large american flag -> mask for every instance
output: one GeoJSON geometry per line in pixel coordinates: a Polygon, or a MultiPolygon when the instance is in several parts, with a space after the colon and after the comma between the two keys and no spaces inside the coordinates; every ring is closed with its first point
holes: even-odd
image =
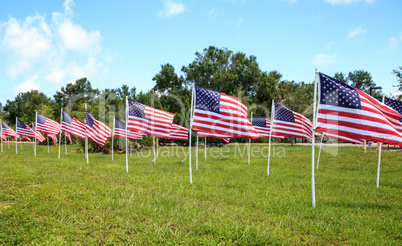
{"type": "MultiPolygon", "coordinates": [[[[32,122],[32,128],[34,132],[36,132],[36,139],[41,142],[42,142],[46,139],[44,137],[39,131],[35,131],[35,126],[32,122]]],[[[29,126],[28,127],[29,129],[29,126]]]]}
{"type": "Polygon", "coordinates": [[[400,114],[402,114],[402,103],[401,101],[397,101],[389,98],[388,97],[384,97],[384,101],[385,105],[389,106],[390,107],[396,111],[400,114]]]}
{"type": "Polygon", "coordinates": [[[343,83],[320,72],[320,98],[318,110],[317,127],[316,131],[329,133],[344,137],[387,143],[402,146],[402,116],[401,114],[360,90],[343,83]]]}
{"type": "Polygon", "coordinates": [[[313,125],[310,120],[303,115],[299,113],[293,111],[289,109],[282,105],[275,103],[274,105],[275,109],[274,113],[273,134],[281,136],[290,136],[299,138],[312,139],[312,131],[313,125]]]}
{"type": "Polygon", "coordinates": [[[127,129],[132,131],[141,133],[159,138],[169,138],[170,129],[170,125],[172,124],[175,114],[165,111],[154,108],[134,101],[128,100],[128,124],[127,129]]]}
{"type": "Polygon", "coordinates": [[[59,133],[60,129],[60,124],[57,122],[53,120],[47,118],[39,114],[37,114],[37,123],[36,123],[38,131],[52,135],[55,135],[59,133]]]}
{"type": "Polygon", "coordinates": [[[33,130],[27,125],[25,123],[18,119],[16,119],[16,132],[17,134],[22,136],[27,137],[35,138],[35,134],[33,130]]]}
{"type": "Polygon", "coordinates": [[[62,119],[61,130],[65,132],[65,133],[69,133],[82,139],[85,139],[86,137],[86,127],[85,123],[72,116],[66,112],[64,111],[62,111],[62,119]]]}
{"type": "Polygon", "coordinates": [[[110,135],[111,133],[111,129],[105,124],[101,122],[96,120],[87,110],[85,110],[86,116],[86,134],[88,138],[100,145],[103,146],[107,139],[110,135]]]}
{"type": "MultiPolygon", "coordinates": [[[[271,121],[268,119],[262,116],[253,114],[252,119],[252,124],[254,127],[258,132],[260,137],[269,137],[270,133],[270,127],[271,121]]],[[[284,136],[277,135],[273,134],[271,134],[271,138],[282,139],[284,139],[284,136]]]]}
{"type": "Polygon", "coordinates": [[[169,139],[182,140],[188,140],[188,129],[182,126],[175,124],[172,123],[171,125],[169,139]]]}
{"type": "Polygon", "coordinates": [[[197,87],[195,87],[195,103],[194,116],[192,124],[192,129],[198,130],[207,133],[223,135],[227,138],[245,138],[258,139],[259,137],[258,133],[249,121],[247,117],[247,106],[242,103],[238,98],[218,92],[197,87]]]}
{"type": "MultiPolygon", "coordinates": [[[[126,132],[126,124],[115,118],[114,117],[115,122],[114,123],[114,129],[113,136],[115,136],[125,138],[126,132]]],[[[136,132],[128,130],[127,134],[127,138],[129,139],[136,140],[142,140],[143,134],[136,132]]]]}
{"type": "Polygon", "coordinates": [[[11,128],[6,124],[3,122],[1,122],[2,132],[3,135],[10,136],[16,138],[18,138],[17,133],[11,128]]]}

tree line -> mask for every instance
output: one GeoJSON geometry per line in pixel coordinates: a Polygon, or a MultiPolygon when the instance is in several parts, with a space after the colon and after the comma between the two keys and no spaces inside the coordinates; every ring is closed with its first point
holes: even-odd
{"type": "MultiPolygon", "coordinates": [[[[60,112],[62,108],[67,112],[82,120],[84,119],[84,104],[87,104],[88,109],[95,118],[100,120],[111,126],[113,116],[124,120],[125,98],[127,98],[153,107],[175,113],[174,123],[188,127],[189,116],[190,112],[191,88],[193,83],[197,86],[221,92],[238,97],[256,114],[266,115],[264,108],[270,110],[272,99],[292,110],[303,114],[312,120],[312,109],[314,85],[313,81],[305,81],[283,80],[283,75],[275,70],[267,72],[262,70],[257,61],[257,57],[252,55],[249,56],[242,52],[235,52],[228,49],[211,46],[200,52],[196,52],[194,60],[189,64],[181,68],[182,75],[178,74],[170,63],[163,64],[158,72],[152,79],[156,85],[147,92],[137,92],[136,87],[125,84],[118,88],[109,88],[102,90],[93,87],[88,78],[82,78],[64,86],[51,97],[36,90],[20,93],[12,100],[8,100],[4,106],[0,104],[0,117],[10,125],[14,127],[16,117],[28,124],[35,121],[35,111],[53,120],[60,121],[60,112]]],[[[348,73],[338,72],[333,76],[339,80],[369,93],[371,87],[377,86],[369,72],[362,70],[356,70],[348,73]]],[[[399,83],[398,87],[402,92],[402,66],[392,71],[399,83]]],[[[375,96],[380,96],[382,92],[376,90],[371,93],[375,96]]],[[[402,100],[402,94],[398,99],[402,100]]]]}

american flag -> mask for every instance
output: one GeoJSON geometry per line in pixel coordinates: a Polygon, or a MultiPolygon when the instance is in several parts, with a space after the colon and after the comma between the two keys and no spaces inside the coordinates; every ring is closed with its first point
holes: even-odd
{"type": "Polygon", "coordinates": [[[5,141],[7,141],[7,137],[5,135],[1,134],[1,138],[5,141]]]}
{"type": "Polygon", "coordinates": [[[71,145],[72,142],[70,133],[66,132],[65,131],[65,135],[69,140],[71,145]]]}
{"type": "Polygon", "coordinates": [[[175,124],[172,123],[171,126],[170,130],[170,134],[169,139],[184,140],[188,140],[188,129],[182,126],[175,124]]]}
{"type": "Polygon", "coordinates": [[[192,129],[198,130],[207,133],[222,135],[226,138],[245,138],[258,139],[259,137],[258,132],[249,121],[247,117],[247,106],[242,103],[238,98],[218,92],[197,87],[195,87],[195,103],[194,116],[192,124],[192,129]]]}
{"type": "Polygon", "coordinates": [[[390,107],[396,111],[400,114],[402,114],[402,103],[401,101],[397,101],[386,97],[384,97],[384,101],[385,105],[386,105],[390,107]]]}
{"type": "Polygon", "coordinates": [[[275,103],[274,119],[273,128],[273,134],[283,136],[290,136],[299,138],[312,139],[312,131],[313,125],[310,120],[305,117],[305,116],[301,114],[288,109],[285,106],[275,103]]]}
{"type": "Polygon", "coordinates": [[[229,143],[231,138],[227,137],[227,135],[223,135],[215,134],[207,132],[204,132],[199,130],[198,132],[197,130],[197,134],[198,136],[207,137],[217,138],[222,140],[226,142],[227,144],[229,143]]]}
{"type": "MultiPolygon", "coordinates": [[[[115,118],[114,126],[114,130],[113,135],[114,136],[125,138],[126,130],[126,124],[115,118]]],[[[136,140],[142,140],[143,134],[136,132],[128,130],[127,134],[127,138],[129,139],[136,140]]]]}
{"type": "Polygon", "coordinates": [[[402,116],[401,114],[360,90],[343,83],[320,72],[320,98],[318,110],[317,127],[317,131],[329,133],[344,137],[387,143],[402,146],[402,116]]]}
{"type": "Polygon", "coordinates": [[[176,114],[154,108],[134,101],[128,100],[128,124],[127,129],[136,132],[142,133],[159,138],[169,138],[170,126],[172,123],[175,115],[176,114]]]}
{"type": "Polygon", "coordinates": [[[1,122],[2,132],[2,134],[8,136],[16,138],[18,138],[17,133],[11,128],[6,124],[3,122],[1,122]]]}
{"type": "Polygon", "coordinates": [[[33,130],[27,125],[23,122],[21,120],[17,119],[16,122],[16,134],[26,137],[28,137],[35,138],[35,134],[33,130]]]}
{"type": "Polygon", "coordinates": [[[48,134],[48,138],[49,136],[53,141],[55,143],[59,142],[58,141],[56,135],[50,134],[48,134]]]}
{"type": "Polygon", "coordinates": [[[102,146],[103,146],[107,139],[110,135],[111,133],[111,129],[105,124],[99,121],[95,120],[93,116],[86,110],[85,109],[86,117],[86,133],[88,138],[89,138],[98,144],[102,146]]]}
{"type": "Polygon", "coordinates": [[[60,124],[57,122],[49,119],[39,114],[37,114],[37,130],[41,132],[49,134],[54,135],[58,134],[60,130],[60,124]]]}
{"type": "MultiPolygon", "coordinates": [[[[41,142],[42,142],[46,139],[44,137],[39,131],[35,131],[35,129],[36,129],[34,124],[32,122],[32,128],[34,132],[36,132],[36,139],[41,142]]],[[[29,126],[28,127],[29,129],[29,126]]]]}
{"type": "MultiPolygon", "coordinates": [[[[252,124],[254,127],[258,132],[260,137],[268,137],[269,139],[270,131],[270,127],[271,121],[268,119],[262,116],[253,114],[252,119],[252,124]]],[[[271,134],[271,138],[282,139],[284,139],[284,136],[277,135],[271,134]]]]}
{"type": "Polygon", "coordinates": [[[61,130],[67,133],[69,133],[82,139],[85,139],[86,137],[86,127],[85,123],[72,116],[66,112],[64,111],[62,111],[62,119],[61,130]]]}

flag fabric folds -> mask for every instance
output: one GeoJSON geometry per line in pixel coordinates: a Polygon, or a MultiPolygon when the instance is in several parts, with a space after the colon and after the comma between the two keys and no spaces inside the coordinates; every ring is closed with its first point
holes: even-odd
{"type": "Polygon", "coordinates": [[[24,137],[28,137],[35,138],[35,134],[33,130],[27,125],[23,122],[21,120],[17,119],[16,122],[16,133],[24,137]]]}
{"type": "Polygon", "coordinates": [[[66,132],[65,131],[65,135],[69,140],[71,145],[72,142],[70,133],[66,132]]]}
{"type": "Polygon", "coordinates": [[[363,144],[364,142],[364,140],[350,138],[348,137],[340,136],[333,134],[329,133],[325,133],[325,137],[331,138],[346,142],[354,143],[359,144],[363,144]]]}
{"type": "Polygon", "coordinates": [[[1,122],[2,128],[2,135],[10,136],[11,137],[18,138],[17,133],[11,128],[6,124],[3,122],[1,122]]]}
{"type": "Polygon", "coordinates": [[[303,115],[299,113],[293,111],[289,109],[282,105],[275,103],[274,119],[273,128],[273,135],[286,136],[296,137],[299,138],[312,139],[312,131],[313,125],[310,120],[303,115]]]}
{"type": "Polygon", "coordinates": [[[338,136],[387,143],[402,146],[402,115],[393,109],[378,101],[362,91],[339,81],[322,73],[319,73],[320,83],[320,97],[318,110],[317,127],[317,131],[338,135],[338,136]]]}
{"type": "Polygon", "coordinates": [[[110,135],[111,133],[111,129],[105,124],[95,119],[94,118],[87,110],[85,110],[86,118],[86,134],[88,138],[100,145],[103,146],[107,139],[110,135]]]}
{"type": "Polygon", "coordinates": [[[82,139],[85,139],[86,137],[86,127],[85,123],[72,116],[66,112],[64,111],[62,111],[62,119],[61,130],[65,132],[73,135],[78,137],[82,139]]]}
{"type": "Polygon", "coordinates": [[[197,134],[198,136],[207,137],[217,138],[222,140],[226,142],[227,144],[229,143],[231,138],[227,137],[227,135],[222,135],[210,133],[209,132],[197,131],[197,134]]]}
{"type": "Polygon", "coordinates": [[[52,139],[54,143],[57,143],[58,141],[56,135],[48,134],[48,136],[52,139]]]}
{"type": "Polygon", "coordinates": [[[35,133],[36,131],[36,139],[41,142],[43,142],[45,139],[43,135],[38,131],[34,130],[36,129],[33,123],[32,126],[34,128],[32,128],[35,133]]]}
{"type": "Polygon", "coordinates": [[[5,141],[7,141],[7,137],[5,135],[1,134],[1,138],[5,141]]]}
{"type": "Polygon", "coordinates": [[[38,131],[52,135],[55,135],[59,133],[60,129],[60,124],[57,122],[49,119],[39,114],[37,114],[37,129],[38,131]]]}
{"type": "Polygon", "coordinates": [[[154,108],[134,101],[128,100],[128,122],[127,129],[131,131],[142,133],[159,138],[169,138],[170,127],[173,121],[175,114],[165,111],[154,108]]]}
{"type": "Polygon", "coordinates": [[[192,129],[198,130],[207,133],[223,135],[227,138],[245,138],[258,139],[259,137],[258,133],[249,121],[247,117],[247,106],[242,103],[238,98],[214,91],[201,88],[195,86],[195,101],[194,116],[192,124],[192,129]]]}
{"type": "MultiPolygon", "coordinates": [[[[126,134],[126,124],[115,118],[114,117],[115,122],[114,123],[114,129],[113,136],[115,136],[125,138],[126,134]]],[[[128,130],[127,134],[127,138],[129,139],[136,140],[142,140],[143,135],[137,132],[132,131],[128,130]]]]}
{"type": "MultiPolygon", "coordinates": [[[[253,114],[252,119],[252,124],[254,127],[258,132],[260,137],[266,137],[268,138],[270,134],[270,129],[271,121],[268,119],[262,116],[253,114]]],[[[284,139],[284,136],[281,136],[272,134],[271,137],[273,138],[280,139],[284,139]]]]}
{"type": "Polygon", "coordinates": [[[172,123],[171,126],[169,135],[169,139],[184,140],[188,140],[188,129],[182,126],[175,124],[172,123]]]}

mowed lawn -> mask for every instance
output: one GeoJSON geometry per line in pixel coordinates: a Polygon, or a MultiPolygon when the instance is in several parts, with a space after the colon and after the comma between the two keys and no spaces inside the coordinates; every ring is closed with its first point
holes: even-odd
{"type": "Polygon", "coordinates": [[[168,149],[161,148],[157,163],[153,164],[151,151],[145,152],[140,156],[134,153],[129,158],[129,173],[125,173],[125,154],[116,154],[112,162],[111,155],[89,154],[89,165],[83,153],[75,153],[79,146],[68,146],[68,157],[62,151],[61,160],[57,158],[58,146],[51,146],[49,155],[46,146],[38,146],[37,158],[33,156],[32,145],[26,144],[15,155],[15,145],[10,149],[3,143],[4,152],[0,156],[0,245],[27,244],[91,244],[152,245],[156,244],[191,245],[242,245],[293,244],[334,245],[354,244],[361,245],[402,245],[402,151],[382,151],[380,187],[376,186],[378,152],[371,148],[366,153],[359,147],[328,147],[321,154],[320,166],[315,175],[316,187],[316,208],[311,207],[311,146],[276,145],[270,165],[270,175],[267,177],[267,158],[261,155],[260,147],[266,157],[267,149],[265,145],[252,145],[254,156],[248,166],[245,146],[232,146],[221,148],[210,148],[207,161],[204,160],[204,149],[200,148],[197,171],[193,147],[193,184],[189,184],[188,159],[184,157],[187,148],[172,147],[168,149]]]}

